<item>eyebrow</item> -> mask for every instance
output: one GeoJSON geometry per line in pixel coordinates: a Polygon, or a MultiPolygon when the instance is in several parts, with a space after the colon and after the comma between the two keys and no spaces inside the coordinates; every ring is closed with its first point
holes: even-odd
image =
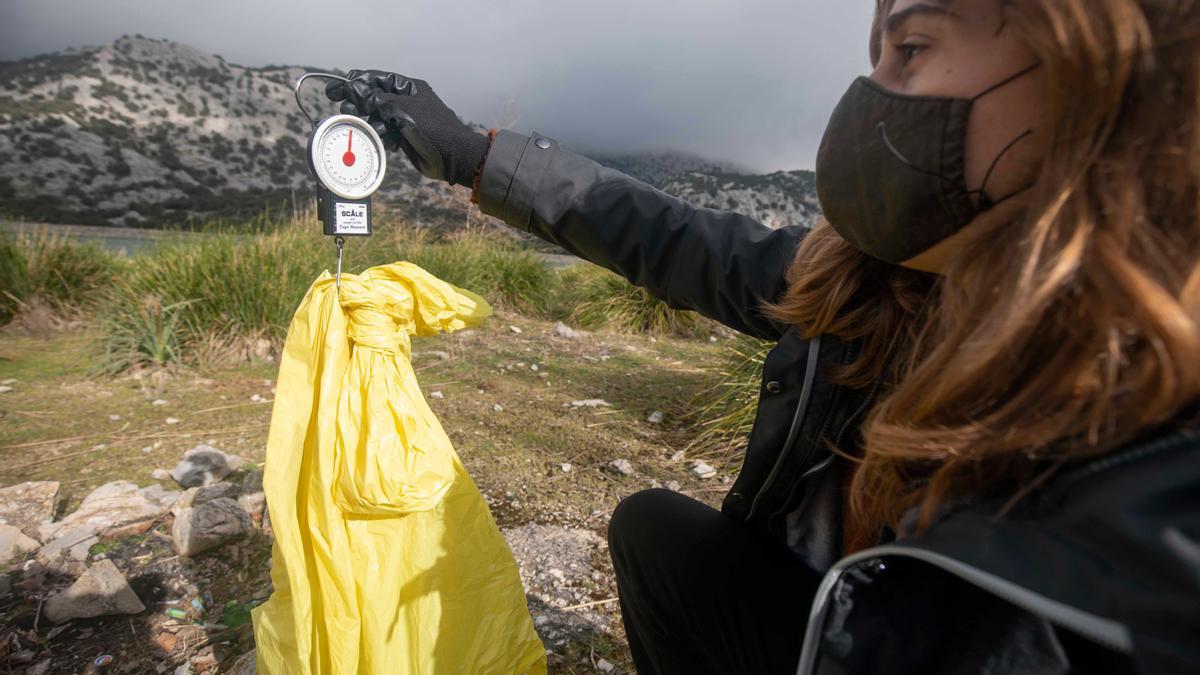
{"type": "Polygon", "coordinates": [[[950,6],[954,0],[934,0],[934,4],[925,3],[913,5],[899,12],[891,14],[885,22],[885,34],[890,34],[899,31],[910,18],[917,15],[935,15],[945,17],[953,16],[950,6]]]}

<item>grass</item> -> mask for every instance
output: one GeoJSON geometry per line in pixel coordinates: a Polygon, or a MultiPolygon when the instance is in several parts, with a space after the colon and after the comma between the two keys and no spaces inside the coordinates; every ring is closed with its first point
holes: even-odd
{"type": "MultiPolygon", "coordinates": [[[[278,346],[296,305],[314,279],[334,263],[333,245],[310,216],[294,219],[259,218],[245,224],[222,224],[204,233],[163,242],[158,248],[127,261],[96,246],[46,234],[0,239],[1,325],[30,307],[43,305],[60,314],[92,315],[100,331],[100,346],[107,372],[212,360],[227,361],[257,351],[249,346],[265,339],[278,346]]],[[[371,238],[348,241],[343,270],[353,273],[395,260],[409,260],[448,282],[480,293],[497,307],[538,318],[569,321],[590,329],[607,328],[623,332],[695,337],[712,327],[692,312],[676,310],[607,270],[586,263],[552,270],[537,252],[489,228],[473,228],[446,238],[392,221],[371,238]]]]}
{"type": "Polygon", "coordinates": [[[109,286],[125,269],[123,261],[95,244],[83,243],[43,231],[24,235],[0,234],[0,325],[8,323],[24,308],[39,304],[44,305],[61,314],[75,314],[92,309],[98,300],[100,290],[109,286]]]}
{"type": "Polygon", "coordinates": [[[774,343],[739,334],[725,352],[722,361],[710,369],[714,377],[713,385],[694,396],[689,406],[691,416],[697,421],[699,432],[688,444],[688,448],[707,454],[723,454],[733,450],[744,449],[754,422],[764,359],[774,343]]]}

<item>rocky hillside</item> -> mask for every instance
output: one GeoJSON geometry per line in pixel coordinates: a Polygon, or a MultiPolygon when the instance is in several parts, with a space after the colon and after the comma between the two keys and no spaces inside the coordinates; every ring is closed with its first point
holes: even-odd
{"type": "MultiPolygon", "coordinates": [[[[312,189],[303,152],[309,126],[294,104],[291,86],[302,72],[321,69],[296,66],[243,67],[186,45],[136,36],[122,38],[101,47],[76,49],[0,64],[0,211],[0,215],[50,222],[147,227],[215,218],[238,219],[270,209],[289,209],[308,200],[312,189]]],[[[732,167],[672,153],[596,158],[699,205],[747,213],[774,226],[810,223],[817,211],[811,172],[797,171],[751,176],[732,167]]],[[[377,199],[393,205],[420,223],[462,223],[466,200],[441,184],[424,179],[405,161],[394,161],[377,199]]],[[[315,82],[308,94],[314,109],[333,111],[315,82]]]]}

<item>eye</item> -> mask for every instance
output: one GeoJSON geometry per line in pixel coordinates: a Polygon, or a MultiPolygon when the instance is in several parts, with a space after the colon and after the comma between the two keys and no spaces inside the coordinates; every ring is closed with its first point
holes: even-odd
{"type": "Polygon", "coordinates": [[[905,64],[906,64],[927,48],[927,45],[913,42],[907,42],[895,45],[895,49],[900,56],[905,64]]]}

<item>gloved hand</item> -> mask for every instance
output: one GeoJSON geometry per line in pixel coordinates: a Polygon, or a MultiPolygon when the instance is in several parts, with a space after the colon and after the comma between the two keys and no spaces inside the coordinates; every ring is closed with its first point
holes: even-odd
{"type": "Polygon", "coordinates": [[[475,131],[460,121],[454,111],[445,105],[425,81],[379,70],[351,70],[348,74],[349,83],[334,80],[326,86],[326,94],[332,101],[343,101],[340,112],[366,118],[390,150],[401,149],[419,172],[428,177],[470,187],[476,170],[482,162],[488,147],[488,137],[475,131]]]}

